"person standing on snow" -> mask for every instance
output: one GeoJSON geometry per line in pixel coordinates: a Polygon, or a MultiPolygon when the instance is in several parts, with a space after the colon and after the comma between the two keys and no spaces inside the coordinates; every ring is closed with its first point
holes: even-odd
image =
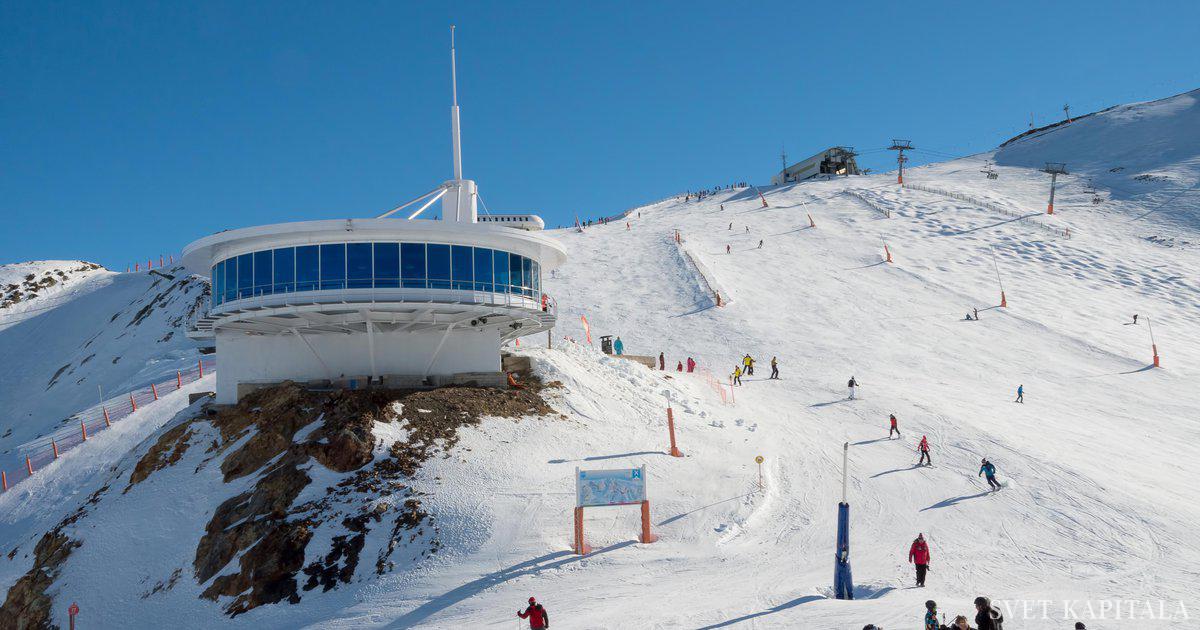
{"type": "Polygon", "coordinates": [[[930,448],[926,436],[923,435],[919,444],[918,450],[920,451],[921,457],[917,465],[921,465],[924,461],[927,465],[932,466],[930,454],[930,448]]]}
{"type": "Polygon", "coordinates": [[[677,372],[683,372],[683,362],[678,360],[677,365],[677,372]]]}
{"type": "Polygon", "coordinates": [[[616,355],[619,356],[623,354],[623,343],[620,337],[618,336],[614,343],[614,350],[616,355]]]}
{"type": "Polygon", "coordinates": [[[758,246],[759,249],[762,249],[763,245],[763,240],[760,239],[758,246]]]}
{"type": "Polygon", "coordinates": [[[998,490],[1002,487],[996,479],[995,476],[995,466],[984,457],[982,460],[980,471],[978,476],[984,476],[986,473],[986,478],[990,489],[994,491],[998,490]]]}
{"type": "Polygon", "coordinates": [[[696,363],[694,359],[688,356],[687,361],[687,372],[692,373],[696,367],[696,363]]]}
{"type": "Polygon", "coordinates": [[[530,597],[528,601],[529,605],[524,611],[517,611],[518,618],[529,620],[530,630],[546,630],[550,628],[549,617],[548,613],[542,605],[536,602],[535,597],[530,597]]]}
{"type": "Polygon", "coordinates": [[[743,363],[744,367],[743,373],[749,375],[753,375],[754,371],[753,367],[754,359],[748,354],[746,354],[743,359],[743,363]]]}
{"type": "Polygon", "coordinates": [[[660,351],[659,360],[660,371],[664,371],[665,369],[665,359],[664,354],[660,351]]]}
{"type": "Polygon", "coordinates": [[[731,253],[731,247],[728,243],[726,246],[727,255],[731,253]]]}
{"type": "Polygon", "coordinates": [[[732,230],[732,221],[729,225],[728,230],[732,230]]]}
{"type": "Polygon", "coordinates": [[[733,383],[740,386],[742,384],[740,380],[741,374],[742,376],[742,371],[739,367],[735,366],[735,369],[732,374],[733,379],[733,383]]]}
{"type": "Polygon", "coordinates": [[[979,320],[978,308],[974,308],[974,320],[977,321],[979,320]]]}
{"type": "Polygon", "coordinates": [[[1133,324],[1137,325],[1138,314],[1133,314],[1133,324]]]}
{"type": "Polygon", "coordinates": [[[918,537],[915,539],[910,547],[909,558],[909,562],[915,564],[916,572],[916,585],[920,587],[924,587],[926,574],[930,559],[930,552],[927,543],[923,537],[923,533],[919,533],[918,537]]]}
{"type": "Polygon", "coordinates": [[[852,376],[848,382],[849,396],[850,401],[855,399],[855,388],[859,386],[854,377],[852,376]]]}
{"type": "Polygon", "coordinates": [[[1003,617],[999,610],[992,606],[991,602],[987,597],[979,596],[974,601],[977,612],[975,620],[977,630],[1002,630],[1003,617]]]}
{"type": "Polygon", "coordinates": [[[924,617],[923,630],[941,630],[941,627],[938,622],[937,617],[937,603],[933,600],[929,600],[925,602],[926,613],[924,617]]]}
{"type": "Polygon", "coordinates": [[[777,364],[777,359],[774,355],[770,361],[771,369],[771,374],[769,378],[779,380],[779,372],[777,364]]]}
{"type": "Polygon", "coordinates": [[[1023,404],[1023,384],[1019,384],[1017,392],[1017,397],[1014,402],[1023,404]]]}
{"type": "Polygon", "coordinates": [[[889,440],[894,432],[897,437],[903,438],[898,428],[898,420],[894,414],[890,414],[890,421],[889,440]]]}

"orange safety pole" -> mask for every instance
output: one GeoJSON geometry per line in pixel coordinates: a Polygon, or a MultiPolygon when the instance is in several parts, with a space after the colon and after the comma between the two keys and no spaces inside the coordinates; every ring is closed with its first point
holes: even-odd
{"type": "Polygon", "coordinates": [[[203,366],[202,359],[198,361],[199,374],[198,378],[203,378],[203,366]]]}
{"type": "Polygon", "coordinates": [[[1158,354],[1156,344],[1152,344],[1153,358],[1153,365],[1156,367],[1160,367],[1160,358],[1158,354]]]}
{"type": "Polygon", "coordinates": [[[892,264],[893,260],[888,247],[885,242],[884,247],[885,247],[886,261],[887,262],[892,264]]]}
{"type": "Polygon", "coordinates": [[[102,407],[104,419],[105,419],[106,426],[111,426],[109,414],[107,411],[106,407],[102,407]]]}
{"type": "Polygon", "coordinates": [[[163,256],[161,254],[160,257],[160,268],[164,266],[163,262],[164,260],[163,256]]]}
{"type": "Polygon", "coordinates": [[[54,454],[54,459],[58,459],[59,457],[59,450],[57,446],[56,441],[52,440],[52,446],[54,454]]]}
{"type": "Polygon", "coordinates": [[[1001,294],[1001,301],[1000,305],[1003,309],[1007,307],[1007,303],[1005,293],[1002,289],[1001,294]]]}
{"type": "Polygon", "coordinates": [[[156,402],[159,399],[156,386],[153,382],[151,385],[152,388],[153,398],[156,402]]]}
{"type": "Polygon", "coordinates": [[[182,388],[182,381],[181,372],[177,370],[177,390],[182,388]]]}
{"type": "Polygon", "coordinates": [[[137,408],[136,402],[134,398],[132,391],[130,394],[130,399],[132,410],[132,411],[136,412],[137,408]]]}
{"type": "Polygon", "coordinates": [[[32,476],[33,472],[34,472],[30,457],[27,454],[26,461],[26,465],[28,473],[32,476]]]}
{"type": "Polygon", "coordinates": [[[0,471],[0,484],[5,492],[8,490],[8,484],[6,474],[4,471],[0,471]]]}
{"type": "Polygon", "coordinates": [[[641,502],[641,533],[640,542],[645,543],[652,543],[658,540],[657,536],[651,533],[650,512],[650,503],[647,499],[641,502]]]}
{"type": "Polygon", "coordinates": [[[82,419],[80,420],[82,436],[83,441],[87,441],[88,437],[87,436],[87,430],[86,425],[82,419]]]}
{"type": "Polygon", "coordinates": [[[140,263],[135,263],[134,267],[134,271],[136,272],[140,271],[140,263]]]}
{"type": "Polygon", "coordinates": [[[816,228],[815,223],[812,218],[811,214],[807,214],[808,217],[810,222],[810,228],[816,228]]]}
{"type": "Polygon", "coordinates": [[[682,453],[677,449],[676,442],[673,418],[673,410],[668,403],[667,414],[670,443],[670,455],[674,457],[683,457],[682,453]]]}

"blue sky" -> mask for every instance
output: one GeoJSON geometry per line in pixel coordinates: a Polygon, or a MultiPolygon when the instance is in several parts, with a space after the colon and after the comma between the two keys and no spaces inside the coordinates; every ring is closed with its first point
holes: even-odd
{"type": "MultiPolygon", "coordinates": [[[[870,152],[899,136],[935,153],[914,153],[915,163],[984,150],[1025,128],[1031,112],[1039,125],[1061,117],[1064,102],[1080,113],[1123,102],[1156,98],[1200,87],[1200,3],[1058,2],[904,2],[807,3],[648,2],[605,3],[0,2],[0,213],[0,262],[55,258],[92,260],[120,270],[135,260],[177,251],[193,239],[223,229],[277,221],[373,216],[450,178],[448,24],[457,24],[465,174],[478,181],[483,199],[492,212],[539,211],[551,226],[608,213],[673,193],[740,180],[763,183],[778,169],[781,143],[794,159],[839,143],[870,152]]],[[[863,155],[864,166],[886,170],[892,154],[880,151],[863,155]]]]}

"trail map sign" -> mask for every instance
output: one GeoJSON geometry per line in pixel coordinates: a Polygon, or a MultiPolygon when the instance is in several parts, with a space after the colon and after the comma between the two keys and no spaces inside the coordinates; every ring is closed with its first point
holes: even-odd
{"type": "Polygon", "coordinates": [[[653,543],[659,538],[650,530],[650,503],[647,498],[645,466],[627,469],[583,470],[576,468],[575,479],[577,503],[574,512],[574,551],[582,556],[590,553],[591,549],[585,542],[584,533],[584,508],[589,507],[620,506],[625,505],[640,505],[641,519],[641,533],[638,539],[643,543],[653,543]]]}
{"type": "Polygon", "coordinates": [[[576,469],[576,483],[577,507],[609,506],[637,504],[646,500],[646,478],[644,466],[639,468],[626,469],[582,470],[576,469]]]}

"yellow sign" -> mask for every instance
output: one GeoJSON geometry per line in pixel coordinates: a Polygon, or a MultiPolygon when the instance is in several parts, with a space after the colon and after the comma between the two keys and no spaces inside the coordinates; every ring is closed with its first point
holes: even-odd
{"type": "Polygon", "coordinates": [[[764,458],[760,455],[755,458],[755,462],[758,464],[762,464],[764,460],[764,458]]]}

